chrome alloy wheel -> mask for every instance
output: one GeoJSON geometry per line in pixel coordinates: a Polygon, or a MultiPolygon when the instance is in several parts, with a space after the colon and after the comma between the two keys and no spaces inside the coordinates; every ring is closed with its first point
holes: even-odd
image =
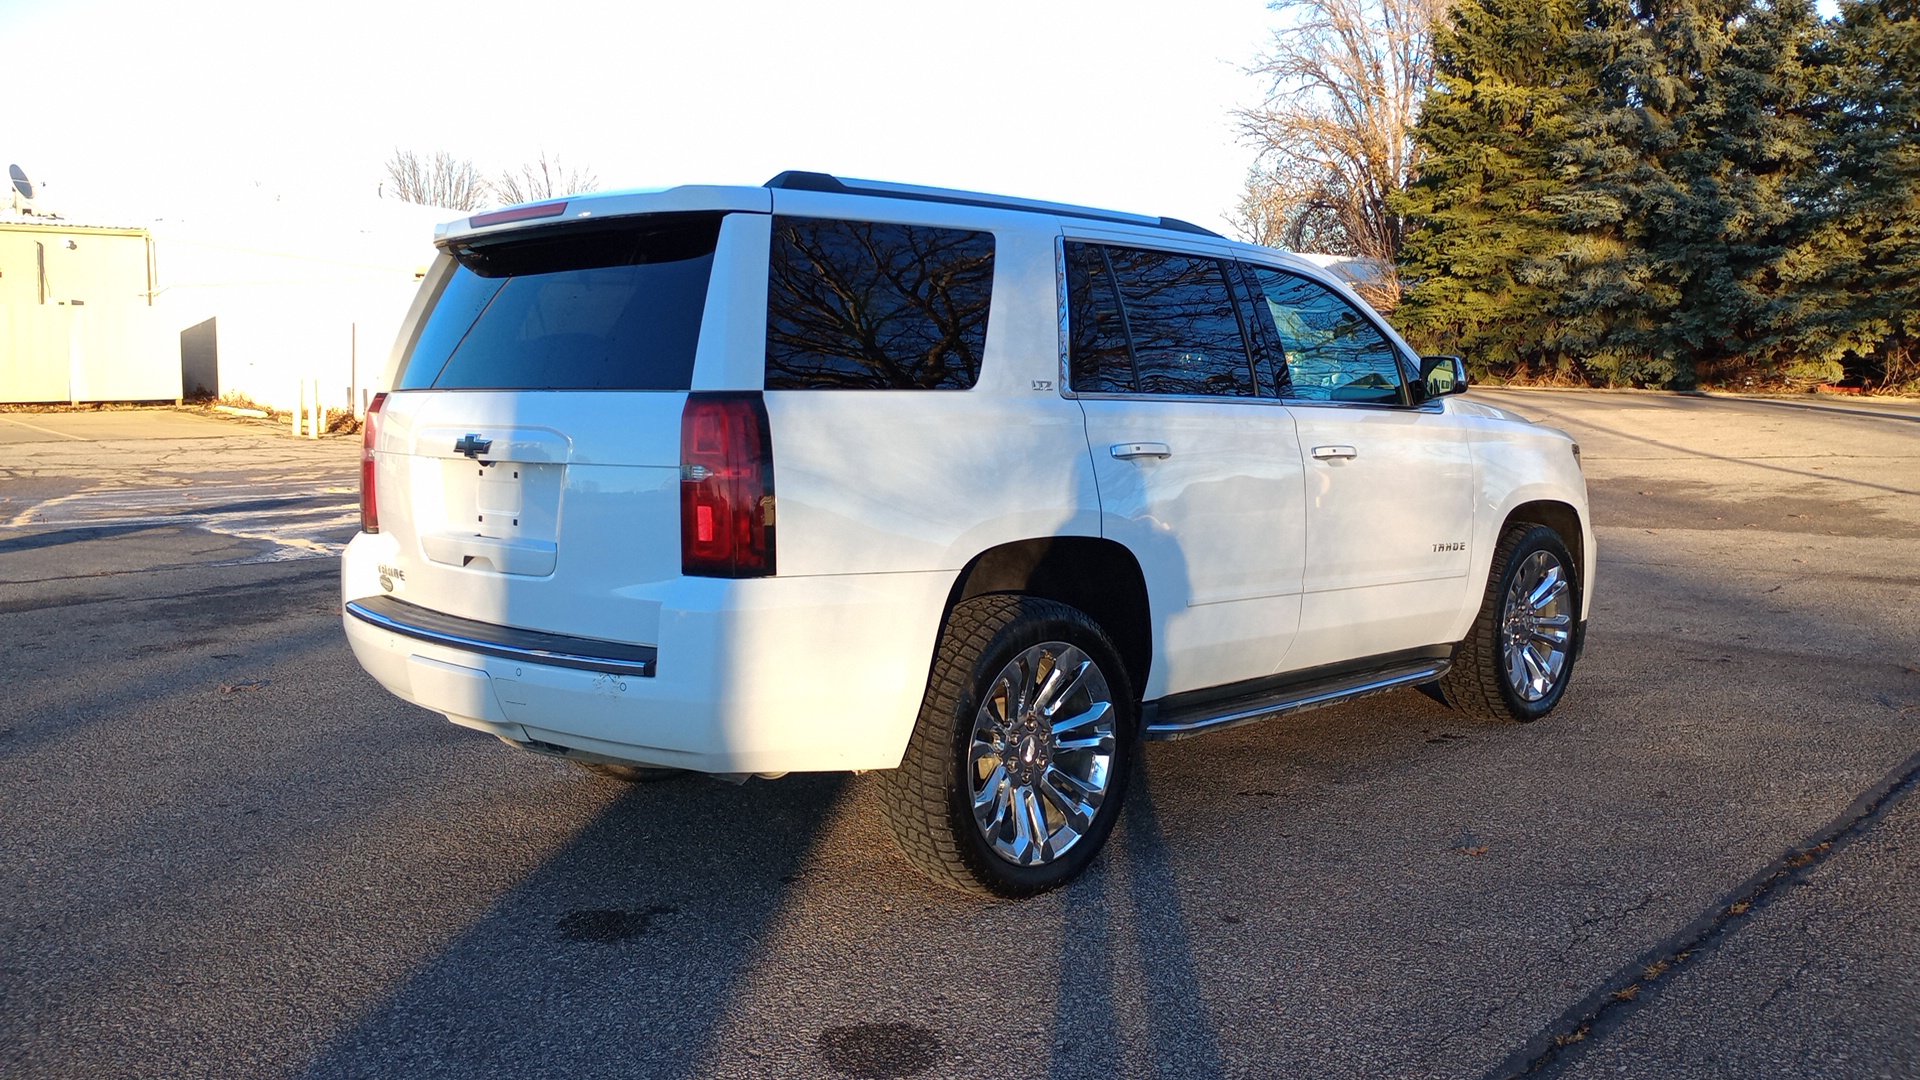
{"type": "Polygon", "coordinates": [[[1084,651],[1069,644],[1052,640],[1030,647],[1009,662],[990,683],[975,718],[966,762],[974,820],[982,835],[996,855],[1017,866],[1047,864],[1065,853],[1089,831],[1111,785],[1116,743],[1116,716],[1107,679],[1084,651]]]}
{"type": "Polygon", "coordinates": [[[1510,688],[1523,702],[1538,702],[1552,693],[1565,668],[1572,635],[1571,592],[1562,563],[1549,551],[1537,550],[1526,556],[1513,578],[1504,600],[1501,633],[1506,675],[1510,688]]]}

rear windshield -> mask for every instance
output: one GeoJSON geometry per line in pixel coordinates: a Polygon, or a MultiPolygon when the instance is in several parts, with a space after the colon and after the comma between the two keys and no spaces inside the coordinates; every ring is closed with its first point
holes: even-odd
{"type": "Polygon", "coordinates": [[[721,216],[705,213],[650,216],[562,226],[458,245],[451,250],[459,265],[443,284],[394,381],[396,389],[688,390],[721,216]]]}

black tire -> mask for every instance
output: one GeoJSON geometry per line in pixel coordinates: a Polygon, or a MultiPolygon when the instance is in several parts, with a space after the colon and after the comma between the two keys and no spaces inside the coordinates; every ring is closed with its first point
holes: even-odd
{"type": "MultiPolygon", "coordinates": [[[[976,894],[1010,898],[1030,896],[1062,885],[1082,872],[1108,838],[1118,817],[1137,744],[1138,708],[1126,671],[1105,632],[1084,612],[1048,599],[998,593],[969,600],[954,607],[943,630],[919,717],[900,766],[879,774],[881,810],[902,853],[919,869],[941,884],[976,894]],[[1033,737],[981,762],[998,761],[1001,768],[1052,779],[1049,762],[1069,769],[1107,752],[1103,791],[1089,825],[1046,860],[1023,866],[997,851],[973,809],[975,725],[986,699],[1014,664],[1035,654],[1051,658],[1062,643],[1082,653],[1104,685],[1112,738],[1100,737],[1100,749],[1072,748],[1055,736],[1035,755],[1033,737]]],[[[1062,837],[1071,830],[1072,818],[1038,791],[1046,785],[1035,779],[1034,798],[1044,828],[1054,828],[1048,814],[1059,815],[1062,837]]],[[[1059,696],[1055,708],[1065,708],[1070,701],[1094,702],[1076,692],[1059,696]]],[[[1027,819],[1019,824],[1020,835],[1029,835],[1027,819]]],[[[1074,686],[1096,686],[1092,677],[1074,686]]],[[[1090,705],[1083,716],[1101,711],[1090,705]]],[[[1019,792],[1017,785],[996,790],[1019,792]]]]}
{"type": "Polygon", "coordinates": [[[1580,644],[1581,583],[1568,550],[1559,535],[1549,526],[1518,522],[1508,527],[1497,545],[1481,607],[1466,639],[1456,645],[1450,671],[1436,684],[1445,703],[1460,712],[1483,719],[1529,722],[1545,717],[1559,703],[1570,680],[1580,644]],[[1567,587],[1555,615],[1564,614],[1566,638],[1558,670],[1539,696],[1533,696],[1537,686],[1522,690],[1509,675],[1507,618],[1514,596],[1514,582],[1537,553],[1557,564],[1567,587]]]}
{"type": "Polygon", "coordinates": [[[694,775],[691,771],[676,768],[621,764],[570,759],[575,766],[597,775],[633,784],[654,783],[694,775]]]}

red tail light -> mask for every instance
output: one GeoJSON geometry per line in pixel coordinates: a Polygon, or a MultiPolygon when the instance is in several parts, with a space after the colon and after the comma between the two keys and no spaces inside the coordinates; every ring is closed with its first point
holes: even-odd
{"type": "Polygon", "coordinates": [[[374,450],[376,445],[377,417],[387,395],[383,392],[374,395],[367,409],[363,422],[363,447],[361,467],[361,531],[370,534],[379,532],[377,499],[376,495],[374,450]]]}
{"type": "Polygon", "coordinates": [[[687,575],[736,578],[774,575],[775,569],[773,460],[767,415],[761,395],[755,392],[690,393],[683,410],[681,433],[681,525],[683,573],[687,575]]]}

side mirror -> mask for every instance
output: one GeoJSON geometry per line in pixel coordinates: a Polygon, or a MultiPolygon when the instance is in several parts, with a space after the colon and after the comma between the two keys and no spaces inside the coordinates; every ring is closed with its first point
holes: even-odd
{"type": "Polygon", "coordinates": [[[1425,388],[1425,395],[1428,399],[1464,392],[1471,384],[1464,359],[1458,356],[1443,355],[1439,356],[1422,356],[1421,361],[1421,373],[1425,388]]]}

